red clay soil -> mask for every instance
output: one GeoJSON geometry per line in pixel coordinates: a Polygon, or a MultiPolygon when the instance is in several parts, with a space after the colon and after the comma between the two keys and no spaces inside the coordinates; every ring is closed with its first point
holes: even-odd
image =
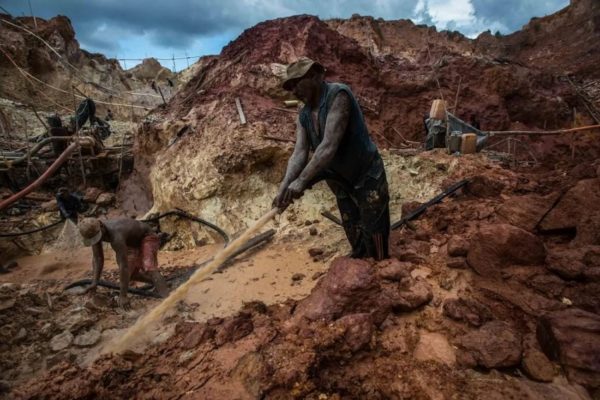
{"type": "MultiPolygon", "coordinates": [[[[6,394],[19,399],[149,398],[332,399],[372,398],[423,399],[587,399],[600,396],[600,239],[598,233],[600,207],[598,145],[580,149],[573,161],[564,140],[554,141],[533,140],[539,155],[554,161],[532,169],[509,169],[476,162],[483,155],[465,156],[456,160],[474,166],[449,175],[447,184],[469,177],[467,187],[427,211],[420,219],[390,235],[392,259],[382,262],[337,258],[306,299],[267,306],[258,302],[248,304],[236,315],[196,324],[176,315],[177,331],[167,342],[149,347],[143,354],[106,355],[87,368],[67,359],[44,374],[6,394]]],[[[191,145],[203,135],[227,135],[228,124],[210,134],[211,121],[237,120],[232,98],[241,97],[250,126],[246,143],[230,144],[231,156],[221,160],[224,175],[245,168],[265,168],[255,150],[268,129],[290,139],[293,131],[293,116],[275,109],[287,97],[270,70],[270,63],[286,63],[304,55],[320,60],[328,69],[330,79],[349,83],[362,103],[368,123],[380,147],[397,146],[401,140],[393,127],[409,140],[423,137],[421,116],[439,94],[436,77],[446,99],[453,99],[462,77],[458,114],[467,120],[477,114],[485,129],[561,127],[571,126],[571,109],[581,105],[573,87],[550,69],[539,68],[539,59],[527,62],[537,42],[508,60],[476,50],[478,42],[414,26],[414,44],[420,31],[436,44],[431,52],[414,52],[411,59],[393,50],[374,52],[349,35],[354,28],[339,22],[329,24],[307,15],[264,22],[246,31],[217,57],[203,58],[199,73],[165,108],[154,112],[137,137],[138,171],[145,171],[166,148],[170,136],[162,128],[164,121],[192,120],[200,129],[183,134],[178,145],[191,145]],[[470,42],[474,53],[462,52],[470,42]]],[[[572,15],[597,25],[597,6],[590,0],[579,0],[568,10],[538,21],[543,30],[570,32],[572,15]]],[[[562,71],[577,60],[549,58],[562,71]]],[[[285,155],[277,145],[264,145],[273,157],[285,155]]],[[[576,51],[594,50],[598,41],[589,41],[576,51]]],[[[446,157],[434,151],[422,157],[446,157]]],[[[574,72],[589,73],[587,66],[574,72]]],[[[587,36],[598,37],[595,28],[587,36]]]]}
{"type": "MultiPolygon", "coordinates": [[[[166,343],[150,347],[145,353],[104,356],[87,369],[68,361],[56,366],[43,377],[17,388],[10,394],[15,398],[123,398],[135,393],[135,398],[417,398],[461,398],[586,399],[600,389],[600,285],[600,243],[596,236],[579,235],[595,222],[583,217],[575,227],[540,233],[539,224],[555,212],[572,212],[578,185],[590,180],[600,183],[598,176],[582,181],[563,171],[549,172],[495,170],[470,177],[473,183],[453,197],[433,207],[409,229],[394,231],[391,238],[393,259],[379,263],[343,258],[336,259],[306,299],[268,306],[257,302],[248,304],[235,316],[198,323],[179,320],[175,334],[166,343]],[[535,217],[509,212],[520,209],[521,202],[536,210],[535,217]]],[[[600,197],[593,207],[600,212],[600,197]]],[[[464,178],[450,175],[449,180],[464,178]]]]}
{"type": "MultiPolygon", "coordinates": [[[[278,169],[288,156],[277,151],[285,145],[263,138],[267,135],[293,140],[295,114],[277,110],[291,95],[281,89],[279,79],[273,74],[273,64],[287,64],[304,55],[316,59],[327,68],[327,79],[349,84],[362,106],[369,129],[379,148],[401,148],[405,139],[421,141],[424,135],[422,116],[429,111],[433,99],[444,97],[453,112],[465,121],[479,120],[483,130],[530,129],[553,129],[573,126],[573,108],[578,112],[577,125],[595,123],[587,108],[598,107],[600,91],[594,92],[598,57],[598,6],[590,0],[580,0],[557,14],[533,21],[522,31],[502,38],[484,34],[473,41],[456,32],[440,32],[405,20],[391,21],[374,20],[370,17],[354,17],[349,20],[322,21],[313,16],[303,15],[263,22],[245,31],[241,36],[224,48],[220,55],[201,58],[197,74],[164,109],[156,109],[136,138],[136,169],[145,177],[159,155],[179,146],[206,146],[206,142],[219,136],[226,156],[215,154],[214,165],[231,163],[233,167],[224,167],[223,173],[234,172],[240,168],[261,169],[265,158],[278,169]],[[188,127],[174,147],[169,146],[175,133],[163,126],[177,127],[182,120],[188,127]],[[234,103],[236,96],[241,99],[248,124],[240,127],[234,103]],[[244,144],[233,139],[236,133],[244,132],[244,144]],[[262,153],[265,146],[273,147],[266,156],[262,153]],[[540,59],[547,52],[557,56],[540,59]],[[575,29],[574,24],[585,28],[575,29]]],[[[553,165],[575,146],[579,161],[596,159],[600,154],[597,135],[584,133],[573,138],[519,138],[529,145],[518,145],[522,157],[529,157],[529,150],[538,159],[553,165]]]]}

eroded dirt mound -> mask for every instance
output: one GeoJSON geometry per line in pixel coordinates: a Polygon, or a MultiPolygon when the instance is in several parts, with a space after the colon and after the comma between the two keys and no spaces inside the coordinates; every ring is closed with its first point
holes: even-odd
{"type": "MultiPolygon", "coordinates": [[[[324,22],[315,17],[302,15],[260,23],[247,30],[217,56],[204,57],[195,67],[196,74],[164,109],[153,111],[138,133],[136,141],[136,165],[140,178],[138,182],[152,194],[154,212],[176,207],[203,210],[237,231],[265,212],[275,194],[294,140],[295,109],[282,110],[282,101],[292,97],[280,88],[279,76],[284,65],[302,56],[317,58],[327,69],[327,80],[346,82],[351,86],[363,109],[371,135],[380,149],[405,147],[407,140],[421,141],[424,135],[422,116],[429,111],[432,100],[443,96],[456,114],[467,121],[480,120],[483,129],[534,128],[538,129],[571,126],[573,107],[585,108],[576,88],[551,70],[541,69],[536,64],[500,58],[498,54],[479,50],[475,42],[462,36],[414,25],[407,21],[381,21],[366,17],[324,22]],[[235,102],[236,97],[240,100],[247,123],[241,124],[235,102]]],[[[569,151],[568,141],[551,139],[534,139],[528,146],[520,145],[521,157],[533,155],[538,159],[564,157],[569,151]]],[[[600,153],[592,138],[583,135],[576,145],[578,158],[594,159],[600,153]]],[[[582,123],[593,121],[586,113],[579,113],[582,123]]],[[[324,199],[319,194],[315,200],[322,203],[324,199]]]]}
{"type": "Polygon", "coordinates": [[[21,17],[15,18],[5,14],[0,14],[0,18],[4,21],[0,26],[0,40],[7,55],[0,53],[0,97],[60,113],[73,112],[73,95],[79,99],[82,92],[96,101],[99,116],[103,117],[109,108],[115,117],[141,116],[162,102],[160,95],[151,89],[150,82],[156,79],[156,83],[166,87],[168,78],[177,83],[176,77],[169,71],[161,67],[156,60],[150,59],[138,67],[127,71],[123,70],[117,60],[108,58],[101,54],[90,53],[80,48],[73,28],[69,19],[64,16],[57,16],[48,20],[36,17],[36,25],[31,17],[21,17]],[[78,91],[74,92],[72,86],[76,87],[78,91]]]}

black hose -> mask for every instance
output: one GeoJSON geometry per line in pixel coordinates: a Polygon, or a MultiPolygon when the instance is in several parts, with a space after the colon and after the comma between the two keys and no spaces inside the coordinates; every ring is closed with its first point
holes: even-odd
{"type": "Polygon", "coordinates": [[[454,184],[438,195],[434,197],[434,198],[423,204],[407,215],[391,225],[391,231],[401,227],[410,221],[420,216],[429,207],[440,202],[445,198],[464,186],[469,183],[469,179],[465,179],[454,184]]]}
{"type": "Polygon", "coordinates": [[[326,218],[338,225],[343,226],[342,221],[330,212],[328,211],[324,211],[320,213],[322,214],[321,215],[326,218]]]}
{"type": "MultiPolygon", "coordinates": [[[[155,292],[149,291],[146,289],[128,288],[128,292],[134,294],[146,297],[161,298],[161,296],[155,292]]],[[[92,279],[83,279],[72,283],[64,287],[63,290],[67,290],[76,287],[80,286],[89,285],[92,283],[92,279]]],[[[120,286],[114,283],[108,281],[100,280],[97,285],[103,287],[115,290],[120,290],[120,286]]],[[[149,287],[152,288],[152,286],[149,287]]]]}
{"type": "Polygon", "coordinates": [[[147,222],[152,222],[157,221],[163,218],[171,215],[175,215],[207,226],[215,230],[218,234],[222,236],[226,244],[228,244],[230,240],[226,232],[219,227],[209,222],[198,217],[192,215],[182,210],[177,208],[177,209],[166,212],[160,214],[156,217],[151,218],[142,220],[140,221],[147,222]]]}
{"type": "Polygon", "coordinates": [[[27,235],[42,231],[53,227],[61,223],[65,220],[64,218],[60,219],[60,220],[45,226],[32,230],[23,232],[13,233],[4,234],[0,234],[0,237],[15,237],[27,235]]]}

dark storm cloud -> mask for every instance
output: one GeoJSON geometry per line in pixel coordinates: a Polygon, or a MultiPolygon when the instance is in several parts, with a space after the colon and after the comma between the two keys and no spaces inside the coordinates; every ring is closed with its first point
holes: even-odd
{"type": "MultiPolygon", "coordinates": [[[[38,16],[49,18],[58,14],[68,15],[75,27],[79,40],[88,45],[92,44],[103,49],[113,49],[116,45],[115,40],[125,40],[127,35],[139,36],[146,35],[152,37],[154,42],[162,47],[184,48],[195,38],[242,27],[249,22],[247,13],[237,12],[234,1],[208,2],[202,2],[190,0],[177,0],[156,2],[144,0],[111,0],[93,1],[71,0],[37,1],[31,0],[34,13],[38,16]]],[[[29,15],[28,3],[23,0],[2,0],[3,6],[14,15],[29,15]]]]}
{"type": "MultiPolygon", "coordinates": [[[[303,13],[318,15],[322,18],[348,17],[355,13],[389,19],[412,18],[425,23],[434,22],[427,11],[440,0],[419,0],[425,7],[415,12],[417,1],[405,0],[333,0],[325,1],[303,0],[222,0],[218,1],[184,0],[153,1],[147,0],[31,0],[35,15],[47,18],[60,14],[67,15],[73,23],[79,40],[83,46],[91,50],[114,54],[123,43],[142,37],[157,48],[185,49],[195,41],[217,36],[230,35],[232,39],[243,30],[263,20],[303,13]]],[[[455,28],[472,33],[488,26],[502,26],[509,32],[518,29],[533,16],[551,13],[566,5],[569,0],[471,0],[475,19],[472,26],[457,25],[455,28]]],[[[26,0],[1,0],[1,4],[16,16],[29,14],[29,8],[26,0]]],[[[451,21],[446,21],[446,27],[456,25],[451,21]]],[[[458,0],[445,0],[451,4],[458,0]]]]}
{"type": "Polygon", "coordinates": [[[490,22],[496,22],[508,28],[508,33],[521,29],[523,25],[527,24],[532,17],[542,17],[546,15],[551,14],[565,7],[569,4],[569,0],[471,0],[475,10],[475,17],[490,22]]]}

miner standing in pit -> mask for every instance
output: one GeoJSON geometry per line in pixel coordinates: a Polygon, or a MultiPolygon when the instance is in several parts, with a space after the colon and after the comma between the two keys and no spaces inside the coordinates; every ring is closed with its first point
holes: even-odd
{"type": "Polygon", "coordinates": [[[298,116],[296,127],[296,144],[288,164],[286,173],[273,204],[283,211],[308,188],[324,178],[336,197],[346,235],[352,248],[352,258],[372,257],[377,260],[388,258],[388,244],[390,225],[388,187],[383,162],[375,144],[370,137],[359,104],[348,86],[340,83],[331,83],[324,81],[325,69],[322,65],[307,58],[302,58],[287,67],[282,87],[291,92],[305,104],[298,116]],[[309,160],[309,151],[314,152],[309,160]]]}

